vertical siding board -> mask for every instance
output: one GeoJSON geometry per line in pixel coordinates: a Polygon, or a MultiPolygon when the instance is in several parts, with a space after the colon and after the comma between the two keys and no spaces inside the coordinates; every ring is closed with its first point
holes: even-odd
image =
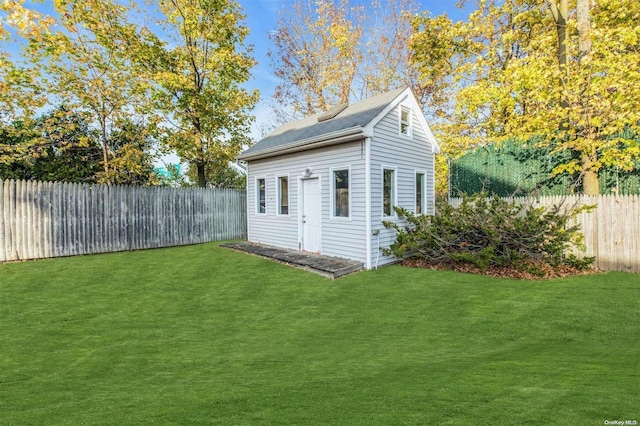
{"type": "Polygon", "coordinates": [[[35,242],[33,238],[35,230],[34,209],[34,192],[35,182],[31,181],[24,181],[23,193],[24,213],[25,213],[24,222],[23,235],[25,247],[25,259],[32,259],[35,254],[35,242]]]}
{"type": "Polygon", "coordinates": [[[65,235],[63,226],[62,222],[63,214],[61,213],[63,201],[64,193],[64,185],[65,184],[61,183],[56,186],[56,191],[54,201],[54,226],[55,248],[55,256],[61,256],[64,254],[63,251],[64,243],[63,243],[65,235]]]}
{"type": "Polygon", "coordinates": [[[47,184],[48,190],[48,257],[54,257],[56,252],[55,245],[55,219],[54,215],[55,201],[55,185],[52,181],[47,184]]]}
{"type": "Polygon", "coordinates": [[[88,220],[89,208],[90,204],[88,203],[87,184],[83,183],[84,184],[78,184],[79,190],[81,195],[80,200],[79,207],[81,219],[81,225],[79,239],[82,245],[82,254],[87,254],[91,253],[90,246],[91,248],[90,236],[88,230],[88,220]]]}
{"type": "Polygon", "coordinates": [[[79,189],[79,185],[74,183],[70,183],[69,202],[73,216],[73,221],[70,236],[71,243],[70,250],[70,255],[77,255],[81,253],[80,241],[78,237],[81,224],[81,214],[79,206],[79,198],[80,194],[79,189]]]}
{"type": "Polygon", "coordinates": [[[10,237],[7,230],[8,217],[7,216],[8,209],[7,204],[8,203],[7,196],[7,188],[10,183],[7,179],[3,181],[0,181],[0,261],[4,261],[8,260],[7,250],[7,243],[10,237]]]}
{"type": "Polygon", "coordinates": [[[25,259],[32,259],[35,255],[35,234],[37,230],[35,226],[34,211],[34,207],[35,195],[34,191],[35,182],[31,181],[26,181],[23,190],[24,190],[23,199],[25,211],[23,236],[24,234],[25,254],[25,259]]]}
{"type": "Polygon", "coordinates": [[[631,196],[629,208],[624,210],[627,211],[629,227],[631,233],[630,237],[631,241],[629,245],[629,253],[627,270],[632,270],[635,272],[640,272],[640,195],[631,196]],[[634,263],[635,261],[635,270],[634,268],[634,263]]]}
{"type": "Polygon", "coordinates": [[[20,180],[17,182],[15,194],[16,192],[15,200],[16,210],[15,214],[16,232],[16,247],[17,259],[24,259],[25,251],[25,246],[23,237],[24,221],[25,214],[24,213],[24,205],[22,200],[23,194],[23,187],[24,181],[20,180]]]}
{"type": "Polygon", "coordinates": [[[5,183],[0,179],[0,263],[7,260],[6,254],[5,239],[6,241],[5,232],[5,226],[4,203],[5,205],[4,189],[5,183]]]}
{"type": "Polygon", "coordinates": [[[106,252],[106,244],[105,242],[108,231],[107,220],[107,213],[106,209],[107,201],[106,195],[107,189],[104,185],[95,185],[94,190],[97,195],[96,198],[96,203],[97,225],[96,232],[97,244],[99,248],[99,252],[106,252]]]}
{"type": "Polygon", "coordinates": [[[72,235],[75,219],[76,219],[73,213],[71,203],[72,191],[72,187],[70,183],[63,183],[63,195],[61,207],[61,215],[60,219],[61,225],[64,229],[63,234],[64,238],[62,242],[62,252],[64,256],[68,256],[72,254],[72,235]]]}
{"type": "Polygon", "coordinates": [[[80,184],[73,183],[69,185],[71,189],[70,194],[70,205],[72,205],[72,210],[74,219],[71,237],[72,244],[72,248],[71,255],[77,255],[82,253],[81,242],[79,236],[81,228],[81,214],[80,201],[79,199],[81,195],[80,190],[80,184]]]}
{"type": "Polygon", "coordinates": [[[17,260],[17,252],[16,245],[17,247],[16,234],[16,222],[15,218],[16,206],[15,200],[16,184],[15,180],[10,182],[7,186],[6,200],[8,224],[5,229],[8,231],[5,234],[9,240],[7,255],[8,260],[17,260]]]}
{"type": "Polygon", "coordinates": [[[101,216],[99,215],[98,208],[96,187],[94,185],[90,185],[88,190],[90,199],[91,208],[90,209],[91,213],[90,220],[91,246],[91,250],[94,254],[100,252],[98,244],[98,227],[101,222],[101,216]]]}
{"type": "Polygon", "coordinates": [[[58,188],[58,184],[54,183],[50,183],[50,194],[49,196],[51,205],[50,206],[50,227],[51,247],[51,251],[50,256],[54,257],[58,256],[57,239],[59,234],[57,226],[58,226],[56,218],[57,206],[58,188]]]}
{"type": "Polygon", "coordinates": [[[73,234],[75,226],[76,218],[72,203],[73,191],[73,185],[70,183],[65,183],[64,186],[63,216],[61,217],[61,221],[65,227],[64,254],[65,256],[69,256],[73,254],[73,234]],[[69,219],[64,220],[65,216],[69,219]]]}
{"type": "Polygon", "coordinates": [[[38,181],[33,182],[34,187],[33,206],[33,233],[31,237],[34,242],[33,249],[32,258],[43,258],[42,245],[43,228],[44,218],[42,212],[42,182],[38,181]]]}
{"type": "Polygon", "coordinates": [[[155,247],[163,247],[165,228],[165,213],[163,199],[161,195],[166,191],[161,191],[161,188],[154,188],[154,197],[156,212],[155,218],[156,234],[156,243],[155,247]]]}
{"type": "Polygon", "coordinates": [[[108,185],[103,186],[104,192],[104,208],[103,212],[104,216],[104,251],[115,251],[111,245],[111,243],[114,239],[113,232],[113,221],[114,219],[112,209],[112,187],[108,185]]]}
{"type": "Polygon", "coordinates": [[[5,235],[8,240],[6,252],[8,260],[15,260],[16,256],[15,247],[16,243],[15,238],[15,199],[15,181],[9,181],[9,183],[5,185],[6,191],[5,198],[6,214],[7,220],[5,228],[5,235]]]}
{"type": "Polygon", "coordinates": [[[33,258],[43,258],[42,242],[43,234],[44,234],[43,229],[44,221],[42,196],[43,188],[41,180],[34,182],[35,187],[33,212],[34,214],[34,226],[35,230],[32,238],[34,242],[34,249],[33,258]]]}
{"type": "Polygon", "coordinates": [[[636,272],[640,272],[640,242],[638,241],[640,238],[640,196],[636,195],[630,197],[628,205],[624,210],[626,214],[626,221],[628,229],[629,229],[627,259],[625,266],[625,270],[629,271],[633,271],[634,266],[633,263],[638,263],[635,266],[636,272]]]}

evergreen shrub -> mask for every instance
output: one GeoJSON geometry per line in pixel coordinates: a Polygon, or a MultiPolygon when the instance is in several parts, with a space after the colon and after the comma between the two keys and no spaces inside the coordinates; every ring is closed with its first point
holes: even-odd
{"type": "Polygon", "coordinates": [[[488,197],[486,193],[463,197],[461,205],[455,208],[443,200],[437,201],[437,216],[417,215],[403,208],[395,208],[398,215],[405,223],[384,222],[385,226],[396,230],[396,241],[383,252],[388,255],[394,255],[399,258],[416,257],[430,263],[470,263],[484,271],[489,267],[511,267],[521,270],[531,270],[532,262],[542,262],[555,267],[564,265],[579,269],[588,269],[595,259],[591,257],[579,258],[567,252],[573,247],[584,250],[582,236],[577,225],[570,220],[582,209],[562,209],[559,205],[548,208],[519,205],[496,196],[488,197]]]}

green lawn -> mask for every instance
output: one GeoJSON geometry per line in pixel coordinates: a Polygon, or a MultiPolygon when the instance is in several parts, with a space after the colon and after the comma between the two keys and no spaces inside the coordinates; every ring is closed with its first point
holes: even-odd
{"type": "Polygon", "coordinates": [[[0,424],[222,424],[469,425],[603,425],[606,420],[640,420],[640,275],[613,273],[536,282],[489,278],[451,272],[408,269],[395,266],[359,273],[334,281],[259,258],[207,245],[47,260],[0,265],[0,424]]]}

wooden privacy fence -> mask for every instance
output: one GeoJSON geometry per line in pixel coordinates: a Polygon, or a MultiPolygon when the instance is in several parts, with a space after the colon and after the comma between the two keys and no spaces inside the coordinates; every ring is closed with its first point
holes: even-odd
{"type": "Polygon", "coordinates": [[[187,188],[116,186],[5,180],[0,182],[0,261],[56,257],[193,244],[246,237],[246,195],[244,190],[187,188]]]}
{"type": "MultiPolygon", "coordinates": [[[[580,212],[576,218],[580,226],[587,252],[576,252],[576,255],[595,256],[595,267],[607,271],[620,271],[640,273],[640,195],[624,195],[620,196],[610,195],[591,196],[579,195],[567,195],[565,196],[549,196],[537,198],[518,197],[505,199],[521,204],[531,205],[536,207],[557,205],[569,208],[584,206],[596,206],[593,210],[580,212]]],[[[450,205],[457,206],[461,203],[461,198],[450,198],[450,205]]]]}

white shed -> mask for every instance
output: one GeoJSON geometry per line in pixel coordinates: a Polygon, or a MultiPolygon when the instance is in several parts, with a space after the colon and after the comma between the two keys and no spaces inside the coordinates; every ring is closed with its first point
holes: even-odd
{"type": "Polygon", "coordinates": [[[380,249],[390,245],[395,239],[394,231],[383,226],[382,221],[398,221],[393,206],[400,206],[419,213],[434,214],[434,155],[439,152],[439,147],[425,119],[420,106],[409,87],[385,93],[350,105],[341,105],[325,113],[283,125],[238,156],[247,164],[248,241],[252,242],[346,258],[361,261],[367,270],[396,260],[392,257],[384,256],[380,249]]]}

